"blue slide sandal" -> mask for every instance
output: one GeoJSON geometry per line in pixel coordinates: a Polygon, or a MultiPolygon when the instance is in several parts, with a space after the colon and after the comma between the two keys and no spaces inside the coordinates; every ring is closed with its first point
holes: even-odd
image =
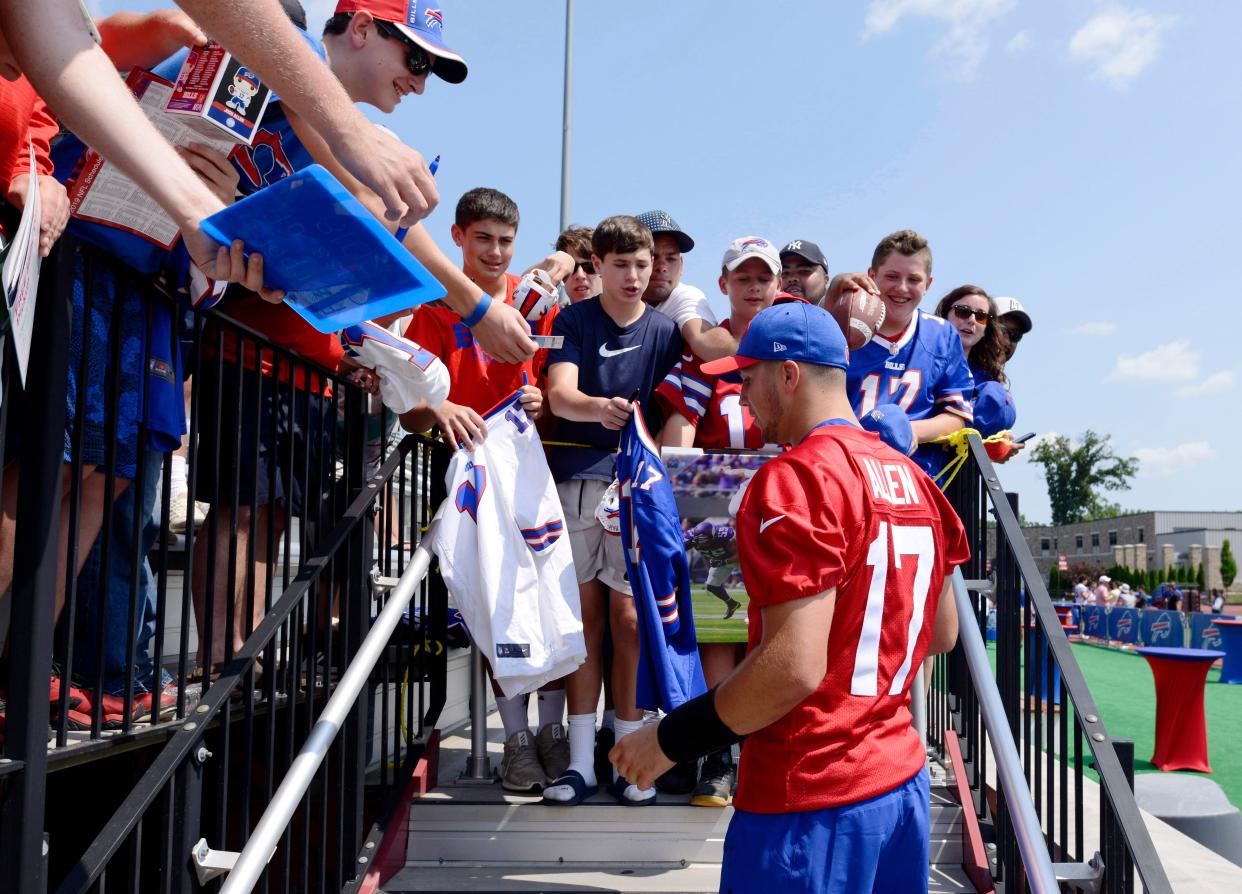
{"type": "Polygon", "coordinates": [[[582,775],[577,770],[568,770],[551,783],[548,788],[559,786],[571,786],[575,794],[569,800],[558,800],[547,797],[546,790],[542,803],[551,806],[576,806],[598,793],[599,789],[598,785],[587,785],[582,775]]]}

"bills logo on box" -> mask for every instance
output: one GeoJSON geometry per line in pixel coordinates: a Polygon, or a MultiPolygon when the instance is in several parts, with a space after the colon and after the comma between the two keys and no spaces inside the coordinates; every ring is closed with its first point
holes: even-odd
{"type": "Polygon", "coordinates": [[[1208,626],[1203,633],[1203,648],[1219,648],[1221,643],[1219,633],[1219,629],[1214,626],[1208,626]]]}
{"type": "Polygon", "coordinates": [[[1153,622],[1151,626],[1153,641],[1160,641],[1170,638],[1171,624],[1167,618],[1162,618],[1153,622]]]}
{"type": "Polygon", "coordinates": [[[1117,629],[1119,634],[1129,633],[1132,627],[1133,619],[1130,615],[1126,615],[1119,618],[1117,624],[1117,629]]]}

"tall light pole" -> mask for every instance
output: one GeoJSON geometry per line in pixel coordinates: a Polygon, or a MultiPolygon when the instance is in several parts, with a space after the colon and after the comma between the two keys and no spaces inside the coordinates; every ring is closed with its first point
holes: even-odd
{"type": "Polygon", "coordinates": [[[563,105],[560,221],[560,230],[564,231],[569,224],[571,153],[572,105],[572,60],[574,0],[566,0],[563,105]]]}

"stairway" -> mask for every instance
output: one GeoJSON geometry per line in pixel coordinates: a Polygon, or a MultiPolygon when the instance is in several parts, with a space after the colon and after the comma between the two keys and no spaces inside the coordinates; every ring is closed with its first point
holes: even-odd
{"type": "MultiPolygon", "coordinates": [[[[620,891],[717,892],[723,841],[732,811],[690,807],[687,797],[660,796],[657,805],[638,809],[620,806],[604,793],[576,809],[541,806],[538,799],[504,792],[498,784],[481,786],[456,784],[469,751],[469,740],[459,735],[446,738],[441,746],[439,787],[411,804],[406,866],[384,885],[384,892],[464,891],[620,891]]],[[[931,765],[932,781],[930,890],[936,894],[974,891],[961,868],[961,811],[951,790],[952,778],[939,764],[931,765]]],[[[494,767],[500,760],[502,731],[495,713],[489,716],[489,752],[494,767]]]]}

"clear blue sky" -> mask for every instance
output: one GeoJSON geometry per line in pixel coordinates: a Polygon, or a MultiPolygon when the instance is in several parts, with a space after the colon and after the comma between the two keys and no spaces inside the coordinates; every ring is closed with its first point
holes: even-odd
{"type": "MultiPolygon", "coordinates": [[[[572,221],[591,225],[606,215],[664,207],[699,243],[686,258],[686,279],[713,294],[721,251],[732,238],[745,234],[816,240],[836,271],[865,269],[876,241],[892,230],[912,226],[932,240],[935,278],[926,305],[965,281],[1022,300],[1036,324],[1009,368],[1022,431],[1075,435],[1089,428],[1111,435],[1117,450],[1142,462],[1132,490],[1108,498],[1143,509],[1242,509],[1238,334],[1242,327],[1242,301],[1222,279],[1237,261],[1242,88],[1234,63],[1242,6],[1221,0],[1101,3],[1090,0],[862,0],[832,3],[683,0],[652,6],[582,0],[576,4],[572,221]]],[[[517,263],[543,256],[558,233],[564,3],[443,0],[446,39],[471,64],[470,78],[458,87],[432,79],[424,96],[408,98],[392,116],[372,115],[429,158],[439,153],[442,205],[427,223],[448,252],[453,203],[464,190],[483,184],[505,190],[522,208],[517,263]]],[[[1002,468],[1006,488],[1019,491],[1026,517],[1046,521],[1049,502],[1037,467],[1020,460],[1002,468]]],[[[334,4],[306,2],[314,32],[334,4]]],[[[96,12],[158,5],[96,0],[96,12]]]]}

